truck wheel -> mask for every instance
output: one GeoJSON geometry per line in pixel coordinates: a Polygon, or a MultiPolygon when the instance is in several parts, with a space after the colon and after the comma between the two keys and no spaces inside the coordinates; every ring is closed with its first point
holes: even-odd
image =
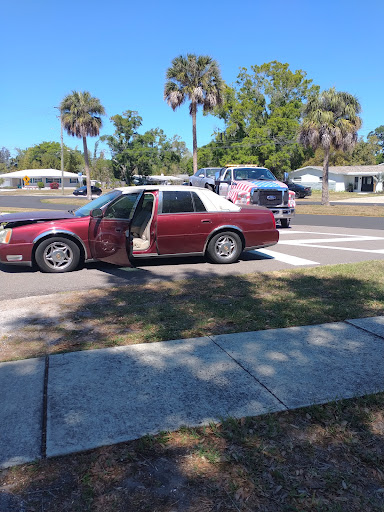
{"type": "Polygon", "coordinates": [[[288,228],[290,224],[290,220],[292,219],[282,219],[280,220],[281,224],[281,227],[284,228],[288,228]]]}
{"type": "Polygon", "coordinates": [[[61,273],[73,271],[78,267],[80,260],[80,250],[76,243],[66,238],[56,237],[50,237],[39,244],[36,250],[35,257],[36,263],[42,272],[51,273],[61,273]]]}
{"type": "Polygon", "coordinates": [[[228,264],[237,261],[242,251],[242,243],[240,237],[234,232],[221,232],[214,236],[210,241],[207,248],[207,254],[210,260],[215,263],[223,264],[227,263],[228,264]]]}

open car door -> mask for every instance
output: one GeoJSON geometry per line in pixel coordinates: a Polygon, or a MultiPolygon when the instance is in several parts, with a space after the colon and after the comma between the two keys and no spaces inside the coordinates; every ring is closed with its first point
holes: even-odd
{"type": "Polygon", "coordinates": [[[118,197],[115,201],[108,205],[104,211],[100,209],[91,211],[91,218],[89,226],[89,240],[92,258],[120,266],[132,266],[130,260],[132,253],[132,241],[130,233],[130,229],[132,218],[137,208],[142,204],[144,197],[144,190],[139,190],[130,194],[124,194],[118,197]]]}

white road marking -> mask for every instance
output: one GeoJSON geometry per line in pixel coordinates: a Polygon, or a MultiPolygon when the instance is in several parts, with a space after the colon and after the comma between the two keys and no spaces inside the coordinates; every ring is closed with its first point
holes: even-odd
{"type": "Polygon", "coordinates": [[[309,260],[297,257],[284,254],[266,249],[261,250],[249,251],[261,255],[265,255],[274,259],[294,266],[309,265],[318,265],[320,263],[309,260]]]}
{"type": "Polygon", "coordinates": [[[284,245],[302,245],[320,243],[324,242],[328,243],[339,242],[352,242],[376,240],[384,240],[384,237],[366,236],[358,236],[356,235],[351,238],[349,237],[332,238],[324,239],[318,238],[299,240],[285,240],[283,241],[279,240],[279,244],[284,245]]]}
{"type": "Polygon", "coordinates": [[[363,236],[365,235],[360,235],[341,233],[324,232],[314,231],[309,231],[283,230],[279,230],[279,234],[281,235],[283,234],[287,235],[292,234],[303,234],[303,233],[315,235],[339,236],[346,237],[351,237],[353,238],[357,236],[363,236]]]}
{"type": "Polygon", "coordinates": [[[338,250],[354,252],[362,252],[371,253],[384,254],[384,249],[373,250],[361,249],[343,247],[331,246],[315,244],[296,244],[306,247],[311,247],[316,248],[338,250]]]}

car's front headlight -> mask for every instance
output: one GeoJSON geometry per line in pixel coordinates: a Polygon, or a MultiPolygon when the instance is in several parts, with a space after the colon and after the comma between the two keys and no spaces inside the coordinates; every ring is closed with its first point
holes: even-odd
{"type": "Polygon", "coordinates": [[[10,242],[12,233],[12,229],[1,229],[1,226],[0,228],[0,243],[7,244],[10,242]]]}

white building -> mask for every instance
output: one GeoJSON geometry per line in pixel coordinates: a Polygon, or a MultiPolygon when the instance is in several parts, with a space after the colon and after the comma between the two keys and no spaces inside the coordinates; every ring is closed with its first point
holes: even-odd
{"type": "MultiPolygon", "coordinates": [[[[329,190],[338,191],[371,192],[383,192],[384,165],[362,165],[360,166],[329,166],[329,190]]],[[[304,186],[310,186],[314,190],[320,190],[322,187],[322,180],[323,168],[320,166],[307,166],[290,172],[289,177],[293,182],[302,184],[304,186]]]]}
{"type": "MultiPolygon", "coordinates": [[[[25,170],[20,170],[4,174],[0,174],[0,180],[3,180],[0,187],[25,188],[25,183],[29,183],[28,188],[34,187],[33,188],[37,187],[37,183],[42,182],[46,188],[50,188],[50,183],[57,182],[61,188],[62,174],[61,170],[51,169],[29,169],[25,170]],[[30,180],[23,181],[26,176],[30,180]]],[[[75,173],[64,171],[64,188],[76,188],[78,185],[78,175],[75,173]]]]}

